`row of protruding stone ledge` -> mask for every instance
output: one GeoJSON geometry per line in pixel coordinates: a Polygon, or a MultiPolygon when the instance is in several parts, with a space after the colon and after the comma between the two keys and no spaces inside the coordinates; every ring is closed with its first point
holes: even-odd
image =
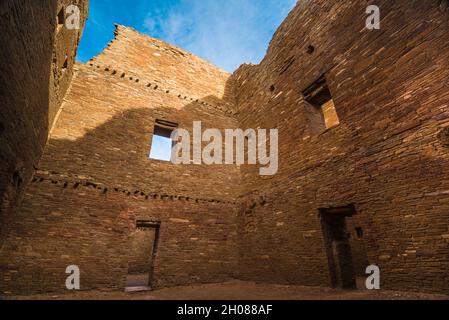
{"type": "Polygon", "coordinates": [[[208,199],[191,197],[187,196],[177,195],[172,195],[155,193],[151,193],[146,191],[137,190],[131,191],[127,188],[119,187],[108,187],[100,183],[96,183],[91,181],[83,180],[75,180],[46,177],[35,174],[32,180],[32,183],[39,183],[45,181],[49,182],[53,184],[58,185],[65,189],[70,187],[74,189],[77,189],[81,187],[96,189],[100,191],[104,194],[107,194],[109,192],[122,193],[128,196],[139,197],[143,197],[147,200],[153,199],[156,200],[169,200],[173,201],[177,200],[192,201],[198,203],[206,203],[227,204],[236,205],[236,202],[227,201],[214,199],[208,199]]]}
{"type": "MultiPolygon", "coordinates": [[[[231,115],[236,115],[236,113],[228,109],[215,105],[209,103],[196,98],[192,98],[182,94],[178,94],[174,93],[167,89],[162,89],[159,84],[154,84],[149,82],[146,83],[146,87],[151,89],[164,91],[167,94],[171,94],[175,95],[180,99],[187,100],[198,103],[204,106],[210,107],[221,111],[226,114],[231,115]]],[[[126,76],[126,72],[120,72],[110,67],[104,67],[89,61],[89,66],[96,70],[100,70],[106,72],[110,72],[110,74],[114,76],[117,75],[124,80],[126,78],[135,83],[140,83],[140,79],[136,78],[132,76],[126,76]]]]}

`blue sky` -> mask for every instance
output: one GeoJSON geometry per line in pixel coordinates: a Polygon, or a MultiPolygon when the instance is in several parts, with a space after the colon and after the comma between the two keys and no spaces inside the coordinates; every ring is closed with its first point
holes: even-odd
{"type": "Polygon", "coordinates": [[[164,137],[156,135],[153,135],[151,148],[149,157],[152,159],[162,160],[166,161],[170,161],[171,157],[172,145],[172,140],[169,138],[164,137]]]}
{"type": "Polygon", "coordinates": [[[241,64],[246,62],[259,63],[263,57],[274,32],[296,3],[296,0],[89,0],[89,15],[79,49],[77,59],[83,62],[100,53],[107,44],[113,37],[114,23],[122,24],[133,28],[150,36],[163,40],[187,50],[230,72],[234,71],[241,64]]]}

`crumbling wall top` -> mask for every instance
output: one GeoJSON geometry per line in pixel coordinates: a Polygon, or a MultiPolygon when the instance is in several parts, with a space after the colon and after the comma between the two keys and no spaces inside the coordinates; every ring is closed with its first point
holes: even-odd
{"type": "Polygon", "coordinates": [[[92,58],[90,62],[99,65],[107,67],[118,72],[129,72],[139,76],[139,78],[154,82],[169,89],[175,89],[196,96],[207,96],[212,95],[221,98],[224,94],[226,83],[230,75],[226,72],[206,61],[186,51],[162,41],[148,36],[137,31],[132,28],[116,24],[115,37],[97,57],[92,58]]]}

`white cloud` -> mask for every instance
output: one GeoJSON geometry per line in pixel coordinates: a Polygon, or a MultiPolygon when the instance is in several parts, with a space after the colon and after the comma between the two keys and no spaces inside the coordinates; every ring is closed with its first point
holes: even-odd
{"type": "Polygon", "coordinates": [[[269,40],[277,27],[297,1],[295,0],[229,0],[225,1],[215,0],[180,0],[179,4],[164,12],[157,11],[149,13],[143,22],[144,30],[148,34],[179,46],[219,66],[228,71],[233,71],[241,64],[245,62],[258,63],[265,53],[269,40]]]}

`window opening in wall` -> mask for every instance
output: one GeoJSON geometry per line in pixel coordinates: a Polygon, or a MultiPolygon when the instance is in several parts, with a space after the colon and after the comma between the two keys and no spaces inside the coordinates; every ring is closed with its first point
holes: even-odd
{"type": "Polygon", "coordinates": [[[149,158],[152,159],[166,161],[171,161],[171,154],[173,143],[171,139],[171,134],[178,126],[176,123],[168,121],[156,119],[153,134],[150,152],[149,158]]]}
{"type": "Polygon", "coordinates": [[[303,91],[304,98],[307,103],[308,115],[310,127],[316,131],[323,131],[339,125],[339,119],[332,96],[327,84],[325,76],[324,75],[303,91]]]}
{"type": "Polygon", "coordinates": [[[307,49],[307,53],[310,54],[311,54],[315,51],[315,47],[311,45],[309,45],[307,49]]]}
{"type": "Polygon", "coordinates": [[[63,71],[66,71],[68,67],[68,57],[69,56],[65,55],[65,58],[62,68],[63,71]]]}
{"type": "Polygon", "coordinates": [[[359,239],[362,238],[363,238],[363,231],[361,227],[356,227],[355,229],[357,236],[359,239]]]}
{"type": "Polygon", "coordinates": [[[58,26],[62,26],[64,24],[65,20],[65,9],[63,6],[59,11],[57,17],[57,22],[58,26]]]}
{"type": "Polygon", "coordinates": [[[20,187],[23,181],[23,180],[20,173],[18,172],[20,171],[15,171],[13,174],[12,179],[13,183],[16,187],[20,187]]]}

